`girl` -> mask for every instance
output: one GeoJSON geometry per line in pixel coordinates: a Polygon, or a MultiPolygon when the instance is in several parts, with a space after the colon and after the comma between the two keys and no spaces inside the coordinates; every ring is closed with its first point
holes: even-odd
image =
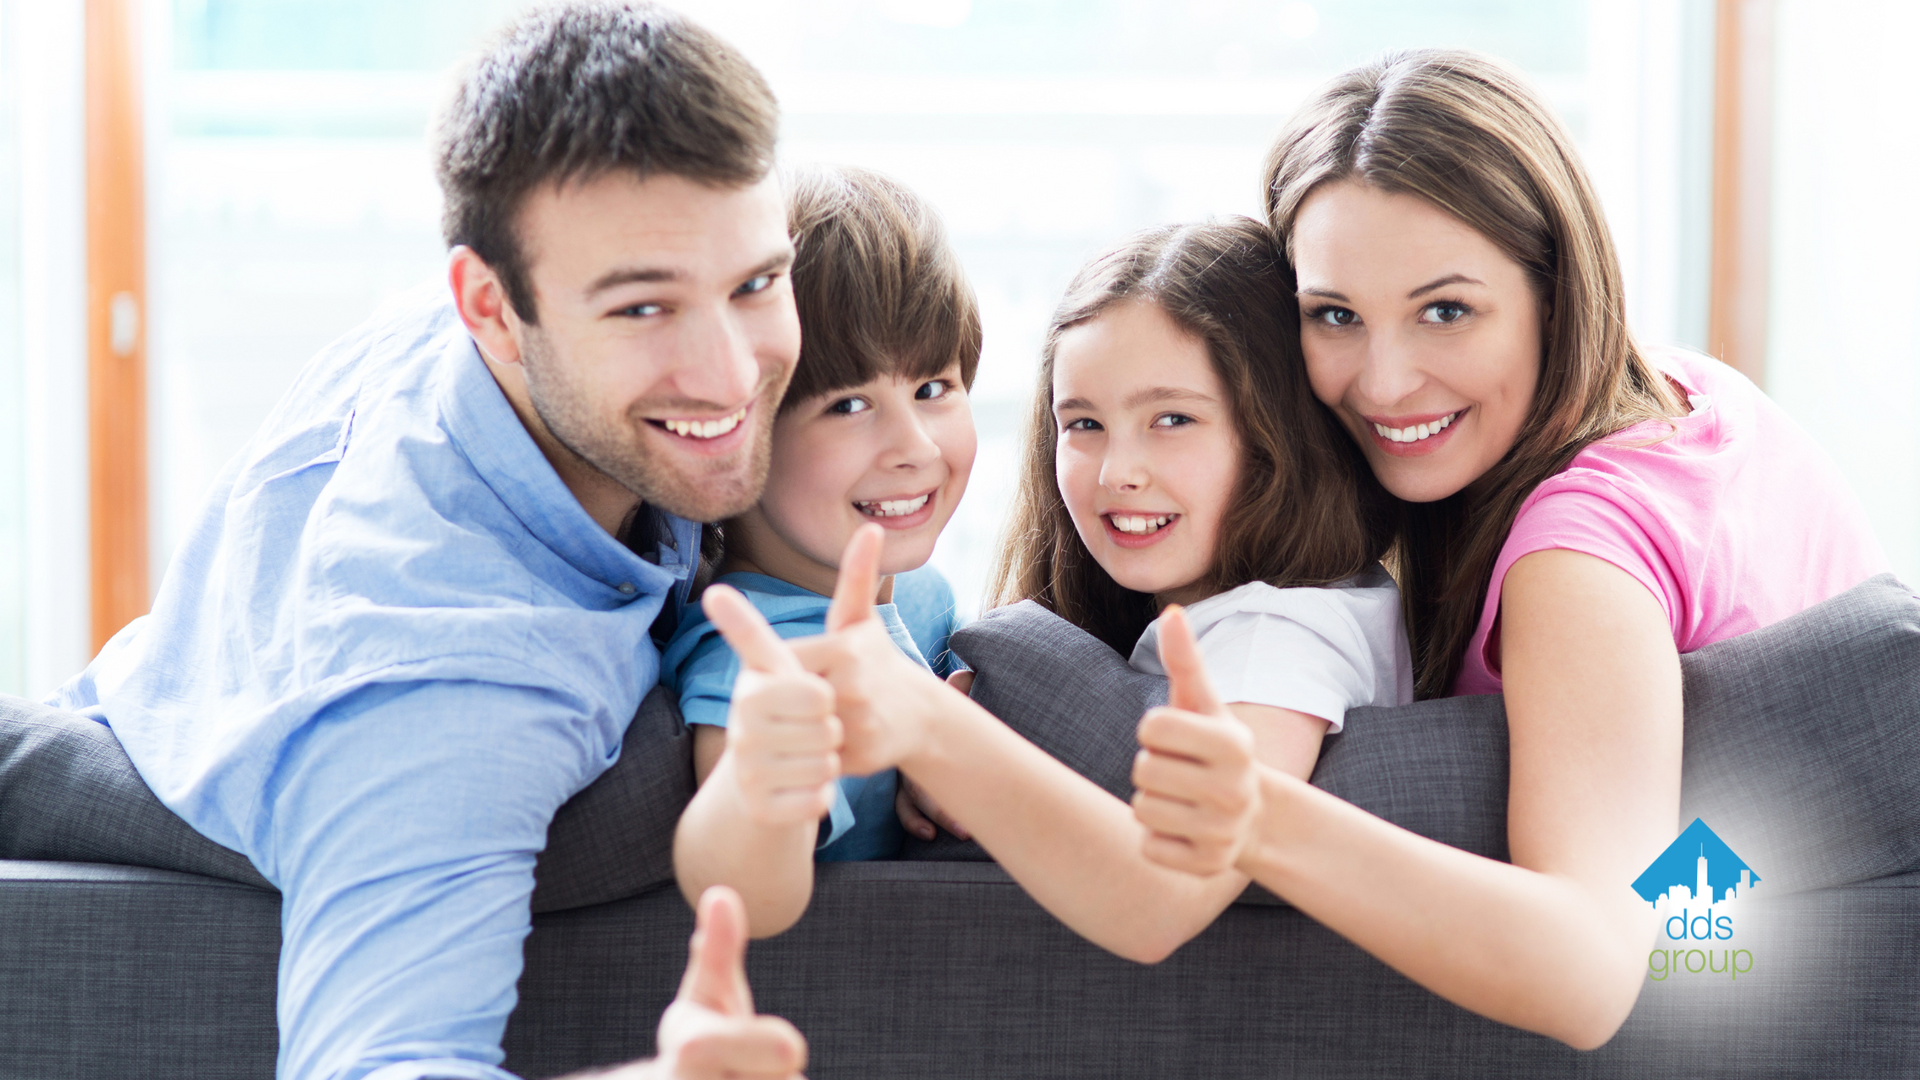
{"type": "Polygon", "coordinates": [[[1032,598],[1127,654],[1136,668],[1160,674],[1157,614],[1169,603],[1185,604],[1210,675],[1233,712],[1252,727],[1262,761],[1302,778],[1311,774],[1324,733],[1340,730],[1348,708],[1411,701],[1411,670],[1396,587],[1377,562],[1389,536],[1385,502],[1351,446],[1313,401],[1293,347],[1297,339],[1282,258],[1264,227],[1243,217],[1223,223],[1150,229],[1092,262],[1076,279],[1055,316],[1043,355],[1024,482],[995,586],[999,604],[1032,598]]]}
{"type": "Polygon", "coordinates": [[[1742,376],[1702,355],[1642,350],[1624,326],[1621,279],[1600,207],[1566,133],[1530,89],[1498,65],[1472,54],[1427,51],[1397,55],[1339,78],[1297,114],[1268,159],[1268,213],[1296,268],[1306,366],[1315,392],[1405,511],[1398,551],[1411,617],[1419,694],[1502,693],[1510,733],[1509,866],[1418,837],[1241,755],[1214,718],[1170,713],[1142,729],[1141,814],[1155,859],[1205,875],[1232,865],[1431,991],[1484,1015],[1588,1049],[1606,1042],[1634,1007],[1657,922],[1629,885],[1678,831],[1682,737],[1681,653],[1784,619],[1885,569],[1885,560],[1842,477],[1810,438],[1742,376]]]}
{"type": "MultiPolygon", "coordinates": [[[[1293,777],[1310,773],[1322,735],[1354,706],[1405,701],[1412,689],[1395,590],[1376,564],[1391,535],[1387,506],[1357,452],[1311,398],[1297,355],[1288,279],[1269,232],[1250,220],[1147,231],[1097,259],[1077,277],[1048,334],[1014,536],[1021,538],[999,568],[999,600],[1036,599],[1121,650],[1135,650],[1162,608],[1190,601],[1205,628],[1205,661],[1174,649],[1170,657],[1215,668],[1254,731],[1234,719],[1243,750],[1293,777]]],[[[1248,883],[1237,871],[1202,880],[1155,864],[1142,854],[1143,832],[1128,807],[887,647],[879,621],[870,617],[874,537],[855,536],[824,637],[792,643],[786,663],[825,675],[833,688],[832,710],[846,728],[842,756],[848,771],[892,765],[967,829],[1035,899],[1083,936],[1127,958],[1154,963],[1209,925],[1248,883]]],[[[729,642],[761,628],[726,617],[729,642]]],[[[1152,637],[1135,656],[1151,664],[1152,637]]]]}

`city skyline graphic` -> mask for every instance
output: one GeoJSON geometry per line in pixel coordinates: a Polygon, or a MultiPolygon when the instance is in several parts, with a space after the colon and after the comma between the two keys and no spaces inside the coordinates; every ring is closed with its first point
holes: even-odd
{"type": "Polygon", "coordinates": [[[1702,900],[1710,905],[1744,896],[1761,879],[1701,818],[1696,818],[1632,884],[1636,893],[1657,907],[1663,899],[1679,904],[1702,900]]]}

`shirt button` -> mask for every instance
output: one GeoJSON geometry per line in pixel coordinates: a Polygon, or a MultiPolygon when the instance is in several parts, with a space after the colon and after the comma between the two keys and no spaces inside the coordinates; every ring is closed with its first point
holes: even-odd
{"type": "Polygon", "coordinates": [[[617,590],[624,595],[632,595],[636,592],[636,588],[632,582],[624,582],[617,586],[617,590]]]}

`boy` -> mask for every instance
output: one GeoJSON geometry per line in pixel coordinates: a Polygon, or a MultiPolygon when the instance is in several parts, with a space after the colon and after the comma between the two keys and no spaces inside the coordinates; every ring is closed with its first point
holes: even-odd
{"type": "MultiPolygon", "coordinates": [[[[953,605],[946,582],[924,563],[965,489],[977,445],[967,398],[982,345],[976,303],[933,211],[903,186],[869,171],[842,168],[811,171],[794,179],[788,205],[796,254],[792,282],[802,328],[802,355],[775,422],[767,487],[759,503],[717,528],[720,573],[715,582],[741,591],[783,638],[821,633],[843,550],[854,531],[870,521],[885,530],[877,611],[903,652],[944,669],[953,605]]],[[[689,899],[711,884],[730,884],[743,895],[753,936],[777,934],[798,919],[811,895],[813,862],[891,858],[904,838],[895,810],[898,774],[891,769],[866,777],[839,776],[837,720],[776,694],[734,693],[741,663],[706,616],[691,608],[663,655],[663,668],[695,733],[695,770],[701,787],[681,819],[675,846],[676,872],[689,899]]]]}

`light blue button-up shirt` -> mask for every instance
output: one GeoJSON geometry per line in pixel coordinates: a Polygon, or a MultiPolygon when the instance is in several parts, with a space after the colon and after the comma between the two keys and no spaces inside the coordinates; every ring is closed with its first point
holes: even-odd
{"type": "Polygon", "coordinates": [[[563,484],[511,410],[441,288],[346,336],[311,362],[257,436],[224,472],[165,577],[152,613],[126,628],[50,702],[108,723],[160,800],[209,838],[244,853],[284,894],[278,1009],[280,1078],[502,1078],[500,1039],[516,999],[535,863],[554,812],[616,760],[626,727],[659,671],[649,629],[664,603],[683,603],[699,526],[666,518],[673,540],[645,560],[597,526],[563,484]]]}

